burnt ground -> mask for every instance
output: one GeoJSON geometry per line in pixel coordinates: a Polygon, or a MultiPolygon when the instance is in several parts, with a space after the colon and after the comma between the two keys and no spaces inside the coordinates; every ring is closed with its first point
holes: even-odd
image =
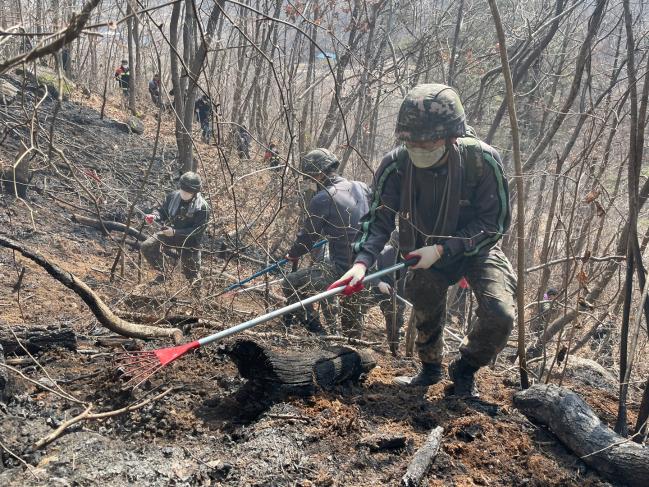
{"type": "MultiPolygon", "coordinates": [[[[112,348],[100,344],[98,338],[108,335],[78,297],[35,265],[8,250],[0,249],[0,319],[3,329],[13,325],[72,326],[79,339],[78,351],[52,350],[36,356],[39,366],[27,359],[15,367],[28,377],[52,387],[55,383],[81,402],[73,402],[41,389],[11,372],[0,411],[0,440],[4,446],[0,464],[0,485],[177,485],[342,486],[397,485],[413,455],[435,425],[445,427],[442,448],[427,479],[429,485],[464,485],[595,486],[610,485],[564,448],[548,431],[529,422],[512,407],[511,396],[516,390],[515,370],[506,370],[505,361],[478,373],[482,401],[468,402],[445,396],[448,380],[424,390],[403,390],[391,385],[392,376],[415,371],[416,360],[392,357],[385,346],[382,319],[378,308],[371,311],[364,338],[373,343],[378,366],[359,384],[345,384],[310,398],[274,397],[249,387],[217,345],[184,357],[135,392],[123,392],[113,371],[112,348]],[[138,410],[102,420],[79,422],[47,447],[33,452],[32,445],[92,403],[94,412],[113,411],[157,394],[169,386],[175,388],[169,395],[138,410]],[[360,444],[363,438],[380,433],[406,436],[406,444],[401,449],[375,452],[360,444]],[[26,269],[20,293],[11,292],[23,265],[26,269]]],[[[108,235],[72,222],[71,214],[90,207],[89,200],[76,193],[70,177],[43,166],[33,180],[27,203],[0,194],[0,230],[82,278],[118,312],[144,312],[151,315],[188,314],[209,317],[211,325],[186,328],[187,340],[203,336],[264,311],[256,298],[194,300],[179,277],[164,289],[136,282],[137,250],[130,249],[123,278],[109,279],[119,234],[108,235]]],[[[153,117],[145,118],[147,133],[141,138],[120,132],[109,120],[97,122],[96,100],[64,103],[57,137],[68,142],[73,163],[96,171],[101,183],[94,186],[105,218],[123,217],[127,205],[115,195],[127,197],[151,152],[153,117]],[[73,147],[83,144],[85,155],[73,147]]],[[[301,329],[291,329],[289,334],[278,322],[270,322],[249,335],[279,349],[300,351],[325,345],[301,329]]],[[[616,406],[614,394],[572,383],[606,421],[614,422],[616,406]]],[[[146,194],[152,201],[173,184],[173,153],[168,159],[161,156],[155,181],[146,194]]],[[[250,263],[232,261],[227,272],[246,274],[254,270],[250,263]]],[[[205,271],[213,277],[225,262],[213,257],[205,271]]],[[[169,342],[160,340],[142,344],[148,348],[170,346],[169,342]]],[[[203,294],[224,286],[215,277],[203,294]]],[[[215,149],[202,147],[207,160],[215,149]]],[[[89,185],[98,180],[91,176],[83,180],[89,185]]],[[[113,107],[108,115],[120,116],[113,107]]]]}

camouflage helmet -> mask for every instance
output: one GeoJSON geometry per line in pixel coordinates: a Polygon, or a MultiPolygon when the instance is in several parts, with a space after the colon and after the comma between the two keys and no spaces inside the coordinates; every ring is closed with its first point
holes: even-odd
{"type": "Polygon", "coordinates": [[[319,148],[311,151],[302,157],[300,164],[300,170],[307,175],[315,176],[321,173],[326,173],[339,167],[340,163],[336,156],[331,152],[324,148],[319,148]]]}
{"type": "Polygon", "coordinates": [[[444,139],[448,137],[462,137],[465,133],[465,113],[459,96],[453,88],[442,84],[421,84],[410,90],[401,104],[396,124],[395,135],[398,140],[405,142],[423,141],[444,139]]]}
{"type": "Polygon", "coordinates": [[[192,193],[196,193],[200,192],[202,183],[200,177],[197,173],[190,171],[183,173],[180,179],[179,183],[180,185],[180,189],[192,193]]]}

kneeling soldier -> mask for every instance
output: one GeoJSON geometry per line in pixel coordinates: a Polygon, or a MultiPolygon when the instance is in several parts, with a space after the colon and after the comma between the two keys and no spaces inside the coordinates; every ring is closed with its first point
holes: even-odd
{"type": "Polygon", "coordinates": [[[156,221],[164,225],[161,230],[141,244],[141,252],[144,257],[160,274],[152,281],[158,285],[165,281],[164,254],[172,254],[174,249],[178,252],[184,276],[194,285],[198,284],[200,277],[201,255],[200,244],[210,216],[210,208],[200,192],[201,188],[201,180],[198,174],[191,172],[185,172],[180,179],[180,189],[172,192],[167,195],[164,202],[156,212],[145,216],[145,220],[149,225],[156,221]]]}

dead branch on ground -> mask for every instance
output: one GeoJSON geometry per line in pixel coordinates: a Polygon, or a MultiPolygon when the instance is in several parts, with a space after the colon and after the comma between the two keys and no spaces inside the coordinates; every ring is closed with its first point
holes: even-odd
{"type": "Polygon", "coordinates": [[[40,449],[49,444],[61,436],[65,430],[77,423],[84,420],[99,420],[108,418],[139,409],[149,404],[162,398],[174,390],[174,388],[169,388],[163,392],[142,402],[112,411],[100,413],[91,413],[94,405],[90,405],[80,414],[63,423],[53,432],[35,443],[34,450],[40,449]]]}
{"type": "Polygon", "coordinates": [[[70,289],[77,293],[88,306],[100,323],[115,333],[128,337],[146,339],[157,337],[172,337],[177,343],[182,339],[182,333],[179,329],[145,326],[123,320],[113,313],[98,295],[86,284],[73,274],[62,269],[39,254],[4,236],[0,236],[0,246],[18,251],[24,256],[41,266],[53,277],[70,289]]]}

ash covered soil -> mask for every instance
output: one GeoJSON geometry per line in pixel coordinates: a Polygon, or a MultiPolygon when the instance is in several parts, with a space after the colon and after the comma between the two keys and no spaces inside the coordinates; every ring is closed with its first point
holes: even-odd
{"type": "MultiPolygon", "coordinates": [[[[464,485],[594,486],[609,485],[567,451],[547,431],[530,423],[510,405],[517,386],[516,369],[504,360],[478,374],[482,401],[464,401],[445,396],[448,380],[424,390],[404,390],[390,384],[393,376],[416,371],[416,359],[391,356],[385,343],[383,320],[377,308],[371,311],[363,338],[373,344],[377,366],[360,384],[345,384],[309,398],[272,397],[249,386],[219,346],[207,347],[176,362],[134,392],[122,391],[111,358],[116,348],[101,340],[110,335],[96,320],[79,298],[30,261],[0,248],[0,320],[5,330],[13,325],[71,327],[78,336],[78,351],[55,349],[37,355],[38,365],[28,358],[13,366],[26,377],[75,398],[62,398],[9,371],[9,381],[0,405],[0,440],[3,446],[0,467],[0,485],[167,485],[352,486],[397,485],[414,453],[437,424],[445,428],[442,446],[427,479],[428,485],[464,485]],[[137,410],[104,419],[80,421],[46,447],[34,451],[33,445],[92,404],[91,413],[114,411],[153,397],[171,387],[173,391],[137,410]],[[361,440],[376,434],[405,435],[405,447],[373,452],[361,440]],[[12,291],[23,266],[26,270],[19,294],[12,291]]],[[[98,230],[80,226],[71,219],[72,212],[92,215],[91,199],[81,194],[72,173],[97,195],[103,218],[121,220],[127,212],[130,195],[141,179],[146,161],[151,157],[156,122],[151,113],[145,117],[145,136],[125,135],[108,120],[99,121],[96,100],[65,102],[57,116],[56,141],[64,143],[74,170],[39,167],[26,202],[0,195],[0,231],[37,251],[87,282],[115,311],[160,316],[170,314],[209,317],[209,323],[184,328],[187,340],[196,339],[265,311],[256,297],[194,299],[179,276],[165,287],[142,284],[154,276],[147,272],[137,281],[137,251],[129,246],[123,276],[110,281],[110,271],[121,234],[104,235],[98,230]]],[[[279,322],[271,322],[246,335],[282,351],[302,351],[327,345],[298,328],[287,331],[279,322]]],[[[147,184],[142,209],[173,187],[172,129],[165,125],[153,182],[147,184]]],[[[608,422],[614,421],[616,404],[614,395],[572,384],[587,399],[597,395],[596,411],[608,422]]],[[[255,268],[253,263],[231,260],[227,272],[244,276],[255,268]]],[[[226,261],[214,258],[208,260],[205,273],[215,276],[226,261]]],[[[203,292],[205,296],[227,284],[215,277],[203,292]]],[[[159,340],[136,344],[148,348],[171,346],[170,341],[159,340]]],[[[42,114],[44,127],[53,113],[51,102],[46,102],[42,114]]],[[[206,162],[216,157],[216,148],[200,147],[206,162]]],[[[458,345],[448,342],[449,356],[458,345]]],[[[9,144],[1,154],[10,158],[9,144]]],[[[122,116],[113,108],[109,116],[122,116]]],[[[250,209],[259,208],[251,198],[250,209]]]]}

